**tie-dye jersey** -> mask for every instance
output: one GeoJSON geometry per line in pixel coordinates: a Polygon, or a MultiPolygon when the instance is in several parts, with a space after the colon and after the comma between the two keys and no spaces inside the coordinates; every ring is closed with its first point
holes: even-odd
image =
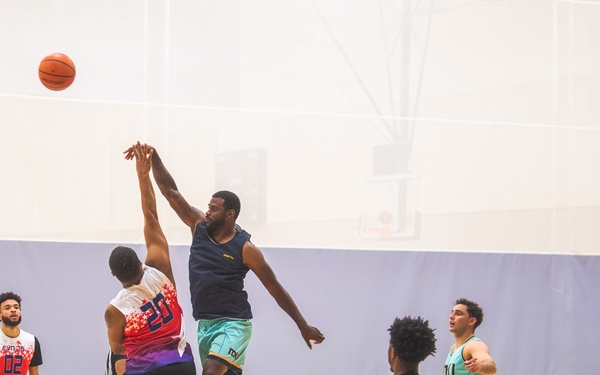
{"type": "Polygon", "coordinates": [[[42,364],[42,358],[39,344],[34,336],[20,329],[20,334],[14,338],[7,336],[0,331],[0,374],[27,374],[30,367],[35,367],[42,364]]]}
{"type": "Polygon", "coordinates": [[[143,373],[159,367],[175,363],[193,361],[190,345],[186,343],[181,308],[178,302],[176,289],[169,279],[157,269],[147,266],[143,266],[144,274],[139,284],[123,289],[119,293],[110,303],[123,313],[126,319],[123,344],[126,356],[126,373],[131,374],[143,373]]]}

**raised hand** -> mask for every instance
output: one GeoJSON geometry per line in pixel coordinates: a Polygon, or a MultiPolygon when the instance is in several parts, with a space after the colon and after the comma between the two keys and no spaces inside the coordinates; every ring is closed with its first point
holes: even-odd
{"type": "MultiPolygon", "coordinates": [[[[149,174],[152,166],[152,154],[155,151],[146,144],[142,144],[141,145],[139,141],[133,145],[130,149],[130,155],[132,155],[129,159],[135,156],[136,164],[136,168],[138,175],[149,174]]],[[[128,158],[126,155],[126,160],[128,158]]]]}
{"type": "MultiPolygon", "coordinates": [[[[131,147],[130,147],[122,153],[125,155],[125,160],[131,160],[135,157],[134,148],[135,144],[131,147]]],[[[148,151],[153,150],[155,150],[154,147],[150,146],[151,145],[143,144],[147,147],[148,151]]],[[[140,144],[139,140],[136,144],[140,144]]]]}

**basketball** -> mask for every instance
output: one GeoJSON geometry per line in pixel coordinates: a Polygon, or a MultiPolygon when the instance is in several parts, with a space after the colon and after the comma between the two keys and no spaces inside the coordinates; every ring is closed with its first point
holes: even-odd
{"type": "Polygon", "coordinates": [[[47,88],[54,91],[64,90],[70,86],[74,80],[76,71],[75,70],[75,66],[73,62],[67,55],[60,53],[53,53],[43,58],[39,66],[38,73],[41,83],[47,88]]]}

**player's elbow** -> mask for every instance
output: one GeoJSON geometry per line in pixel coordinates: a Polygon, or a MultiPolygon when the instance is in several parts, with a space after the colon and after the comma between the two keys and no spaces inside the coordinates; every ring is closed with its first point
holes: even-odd
{"type": "Polygon", "coordinates": [[[120,344],[111,344],[110,346],[111,350],[114,354],[121,355],[125,355],[125,352],[124,347],[120,344]]]}
{"type": "Polygon", "coordinates": [[[483,375],[492,375],[496,374],[497,370],[495,362],[492,360],[485,364],[487,365],[485,371],[481,373],[483,373],[483,375]]]}
{"type": "Polygon", "coordinates": [[[159,187],[162,195],[170,202],[177,202],[181,197],[181,196],[180,192],[176,189],[169,186],[164,185],[159,187]]]}

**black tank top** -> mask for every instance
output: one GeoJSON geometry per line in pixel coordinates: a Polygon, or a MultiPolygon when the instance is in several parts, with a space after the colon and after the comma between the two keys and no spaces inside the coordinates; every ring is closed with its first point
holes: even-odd
{"type": "Polygon", "coordinates": [[[203,219],[197,226],[190,249],[189,264],[189,275],[191,299],[194,319],[213,319],[225,317],[240,319],[252,319],[252,313],[247,294],[244,288],[244,279],[249,269],[243,262],[242,253],[243,245],[250,239],[251,235],[236,225],[236,233],[233,239],[224,244],[217,244],[207,234],[205,221],[203,219]]]}

